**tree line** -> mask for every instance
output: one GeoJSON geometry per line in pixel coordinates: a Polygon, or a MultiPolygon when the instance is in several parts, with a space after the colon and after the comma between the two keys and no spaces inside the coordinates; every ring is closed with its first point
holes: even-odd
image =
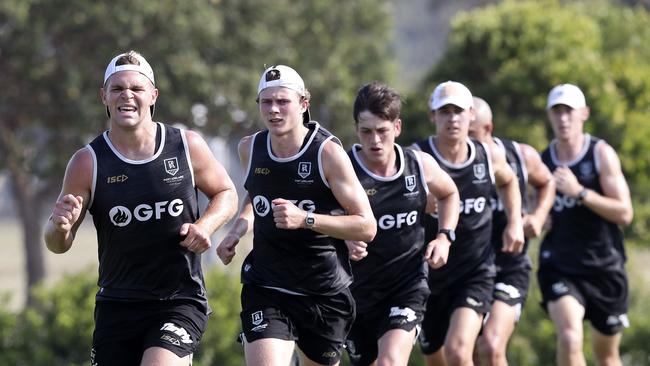
{"type": "MultiPolygon", "coordinates": [[[[348,147],[354,138],[351,104],[358,87],[374,79],[390,84],[398,80],[392,48],[391,0],[276,2],[271,5],[254,0],[157,0],[129,1],[45,0],[5,0],[0,3],[0,125],[0,171],[8,175],[24,238],[29,288],[40,282],[45,274],[40,228],[53,198],[58,192],[66,163],[73,152],[106,127],[105,112],[98,95],[106,60],[130,48],[142,52],[153,65],[160,94],[154,119],[184,125],[202,132],[235,140],[259,127],[255,99],[257,80],[265,65],[290,64],[302,74],[313,95],[311,115],[337,134],[348,147]]],[[[603,138],[618,150],[633,197],[636,218],[625,235],[643,246],[650,233],[650,83],[650,18],[646,2],[627,1],[630,7],[613,0],[583,1],[544,0],[540,1],[506,1],[461,13],[454,18],[445,55],[413,90],[402,90],[407,99],[402,117],[406,126],[400,140],[406,144],[433,132],[433,125],[428,121],[426,101],[435,84],[450,79],[460,81],[491,104],[495,116],[496,134],[519,140],[540,149],[547,145],[551,131],[544,112],[546,95],[553,85],[567,81],[579,85],[585,93],[592,111],[586,127],[590,133],[603,138]]],[[[30,291],[30,304],[37,305],[30,291]]]]}

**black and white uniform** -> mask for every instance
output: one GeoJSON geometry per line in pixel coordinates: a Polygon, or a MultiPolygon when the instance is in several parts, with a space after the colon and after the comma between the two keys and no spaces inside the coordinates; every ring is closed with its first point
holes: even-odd
{"type": "MultiPolygon", "coordinates": [[[[574,296],[585,308],[585,318],[590,320],[596,329],[605,334],[615,334],[629,325],[626,313],[628,304],[628,291],[627,278],[624,266],[626,260],[622,232],[616,224],[606,220],[573,198],[557,192],[555,202],[551,213],[552,227],[542,242],[540,250],[538,278],[543,297],[543,306],[565,295],[574,296]]],[[[552,172],[559,166],[567,166],[574,174],[581,185],[600,194],[603,193],[599,178],[599,161],[595,153],[595,147],[602,141],[585,133],[585,142],[581,152],[575,160],[567,163],[558,162],[554,140],[543,153],[541,158],[552,172]]]]}
{"type": "Polygon", "coordinates": [[[355,365],[368,365],[376,360],[378,352],[377,340],[386,332],[392,329],[402,329],[409,331],[419,326],[422,319],[428,294],[427,277],[428,267],[423,257],[425,245],[423,220],[426,210],[428,187],[426,183],[419,156],[413,151],[395,144],[397,172],[393,176],[385,177],[376,175],[367,168],[359,155],[360,145],[355,144],[349,152],[356,174],[368,196],[377,224],[378,231],[372,242],[368,243],[368,255],[360,261],[352,262],[354,281],[351,288],[357,307],[357,316],[346,343],[351,363],[355,365]]]}
{"type": "MultiPolygon", "coordinates": [[[[418,148],[434,157],[442,169],[446,171],[457,185],[460,195],[460,211],[459,220],[456,230],[456,241],[451,245],[447,264],[438,269],[430,269],[428,279],[431,294],[428,300],[420,338],[420,345],[425,354],[435,353],[443,345],[452,312],[457,308],[464,307],[470,308],[481,314],[487,313],[491,305],[496,271],[494,263],[494,251],[491,244],[492,214],[490,207],[490,200],[494,179],[491,159],[488,148],[476,140],[468,138],[466,142],[468,146],[469,155],[466,161],[461,164],[453,164],[444,159],[435,146],[432,136],[415,144],[418,148]]],[[[438,228],[438,220],[429,216],[425,238],[427,242],[435,238],[438,228]]]]}
{"type": "Polygon", "coordinates": [[[242,320],[245,338],[249,342],[263,338],[277,338],[297,341],[298,345],[309,358],[320,363],[329,364],[337,362],[340,357],[341,349],[354,317],[354,303],[349,290],[352,277],[347,248],[344,241],[307,229],[286,230],[277,228],[273,219],[272,201],[278,197],[293,201],[301,209],[319,214],[338,215],[345,213],[334,196],[324,175],[322,161],[322,150],[328,141],[341,142],[313,120],[307,125],[310,130],[302,147],[296,155],[284,159],[273,155],[268,129],[257,133],[253,138],[245,185],[250,197],[255,217],[253,248],[242,265],[242,320]]]}
{"type": "Polygon", "coordinates": [[[99,265],[99,290],[96,296],[96,325],[93,342],[95,361],[99,364],[115,363],[115,357],[123,357],[124,364],[139,363],[146,346],[164,347],[183,357],[194,352],[204,330],[209,310],[199,254],[194,253],[181,246],[180,228],[182,224],[195,222],[199,218],[197,195],[190,155],[184,130],[157,123],[157,138],[160,142],[152,157],[137,161],[124,157],[111,143],[108,130],[94,139],[87,147],[93,158],[93,177],[89,209],[97,230],[99,265]]]}
{"type": "MultiPolygon", "coordinates": [[[[502,235],[508,221],[504,206],[498,195],[496,187],[493,187],[491,203],[493,214],[492,236],[491,240],[494,248],[497,273],[495,284],[494,298],[517,308],[518,318],[528,293],[531,267],[531,262],[527,253],[528,239],[524,243],[524,247],[521,253],[506,253],[502,251],[503,244],[502,235]]],[[[519,144],[515,141],[494,137],[494,141],[505,153],[506,159],[511,168],[516,175],[521,196],[522,204],[522,211],[527,212],[528,208],[527,197],[528,174],[525,163],[519,144]]]]}

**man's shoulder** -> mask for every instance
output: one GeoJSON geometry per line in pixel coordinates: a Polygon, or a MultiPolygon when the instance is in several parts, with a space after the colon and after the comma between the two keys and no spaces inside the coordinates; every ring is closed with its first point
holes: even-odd
{"type": "Polygon", "coordinates": [[[72,156],[70,160],[70,163],[74,162],[81,163],[88,162],[92,162],[93,158],[93,152],[89,146],[90,145],[87,145],[77,150],[72,156]]]}

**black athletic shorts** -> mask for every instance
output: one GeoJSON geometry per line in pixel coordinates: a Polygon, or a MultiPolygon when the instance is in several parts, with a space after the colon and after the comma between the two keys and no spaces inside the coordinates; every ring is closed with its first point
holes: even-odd
{"type": "Polygon", "coordinates": [[[145,350],[151,347],[160,347],[168,350],[182,358],[194,353],[197,348],[207,324],[207,315],[196,306],[192,301],[176,300],[168,301],[97,301],[95,308],[95,326],[91,356],[91,364],[95,366],[139,366],[145,350]]]}
{"type": "Polygon", "coordinates": [[[369,365],[376,360],[378,353],[378,341],[387,331],[395,329],[402,329],[409,332],[415,328],[417,337],[423,317],[429,292],[425,278],[419,283],[415,283],[411,286],[405,285],[400,290],[364,312],[359,311],[346,342],[346,348],[352,365],[369,365]]]}
{"type": "Polygon", "coordinates": [[[594,328],[605,335],[613,335],[618,333],[629,326],[629,321],[627,316],[628,302],[628,286],[627,277],[624,271],[610,271],[595,275],[569,275],[560,273],[549,268],[541,267],[537,275],[540,289],[542,294],[542,306],[546,311],[548,303],[556,300],[565,295],[573,296],[585,309],[585,319],[589,320],[594,328]]]}
{"type": "Polygon", "coordinates": [[[507,271],[497,271],[497,275],[495,281],[494,295],[494,300],[499,300],[511,306],[516,306],[523,307],[527,297],[529,288],[531,267],[520,267],[515,269],[511,269],[507,271]]]}
{"type": "Polygon", "coordinates": [[[422,352],[427,355],[435,353],[443,346],[450,323],[452,313],[458,308],[464,307],[472,309],[480,314],[486,314],[491,308],[493,297],[495,275],[494,267],[481,266],[438,293],[433,293],[429,296],[423,321],[419,341],[422,352]]]}
{"type": "Polygon", "coordinates": [[[241,319],[245,341],[250,342],[266,338],[273,338],[295,341],[300,349],[310,360],[322,364],[331,365],[336,363],[340,360],[343,346],[355,316],[355,302],[348,288],[333,296],[305,296],[289,294],[272,289],[251,285],[243,285],[241,299],[242,306],[241,319]]]}

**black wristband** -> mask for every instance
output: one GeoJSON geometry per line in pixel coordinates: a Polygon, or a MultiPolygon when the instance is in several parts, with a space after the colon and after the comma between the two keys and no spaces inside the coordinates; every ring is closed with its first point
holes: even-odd
{"type": "Polygon", "coordinates": [[[438,234],[443,234],[446,236],[450,243],[453,243],[456,239],[455,231],[451,229],[440,229],[438,232],[438,234]]]}

